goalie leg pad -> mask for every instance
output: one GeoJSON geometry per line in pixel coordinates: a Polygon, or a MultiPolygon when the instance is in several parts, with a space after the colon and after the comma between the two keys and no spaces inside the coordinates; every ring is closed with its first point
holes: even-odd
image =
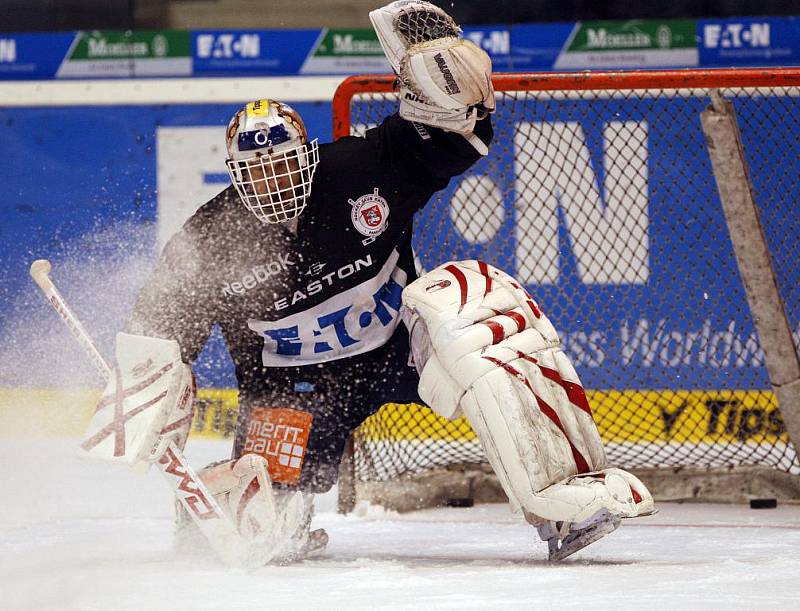
{"type": "Polygon", "coordinates": [[[572,409],[566,409],[538,370],[537,365],[521,358],[507,363],[499,363],[494,370],[477,379],[462,396],[460,406],[482,443],[488,458],[514,506],[532,511],[538,506],[536,496],[537,492],[578,472],[591,470],[598,466],[592,460],[593,453],[603,458],[600,443],[592,454],[586,447],[596,441],[581,438],[572,409]]]}
{"type": "Polygon", "coordinates": [[[561,348],[557,333],[538,305],[514,279],[484,263],[472,261],[446,263],[409,285],[403,293],[404,317],[416,338],[415,360],[421,371],[419,392],[424,401],[442,413],[452,414],[461,409],[478,435],[489,460],[514,507],[522,510],[531,523],[584,521],[604,508],[617,517],[632,517],[652,510],[652,498],[642,483],[621,470],[596,471],[606,466],[603,446],[578,376],[561,348]],[[432,383],[433,378],[447,376],[447,382],[432,383]],[[434,373],[426,373],[429,362],[434,373]]]}
{"type": "Polygon", "coordinates": [[[622,518],[631,518],[655,514],[654,500],[647,487],[637,478],[628,472],[617,468],[608,468],[602,470],[571,476],[538,492],[533,502],[524,512],[527,520],[535,525],[548,520],[578,523],[585,521],[602,509],[608,510],[610,514],[622,518]]]}
{"type": "MultiPolygon", "coordinates": [[[[302,491],[273,489],[267,469],[267,462],[263,457],[253,454],[246,454],[239,459],[212,464],[197,473],[235,525],[247,545],[248,567],[272,563],[281,563],[297,559],[325,545],[327,537],[324,532],[310,531],[310,524],[313,513],[313,495],[302,491]]],[[[176,505],[176,545],[181,552],[205,547],[205,541],[200,538],[196,528],[180,505],[176,505]]]]}

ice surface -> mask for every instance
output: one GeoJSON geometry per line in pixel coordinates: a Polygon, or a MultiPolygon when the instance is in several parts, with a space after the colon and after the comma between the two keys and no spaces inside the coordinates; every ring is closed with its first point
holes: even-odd
{"type": "MultiPolygon", "coordinates": [[[[432,510],[400,515],[369,506],[346,518],[335,513],[335,495],[321,497],[314,526],[327,528],[332,542],[321,557],[288,567],[267,567],[248,573],[223,567],[212,556],[180,557],[172,551],[172,495],[155,471],[143,476],[109,465],[84,462],[74,457],[75,439],[20,440],[0,437],[0,608],[4,610],[190,610],[323,609],[556,609],[569,608],[620,609],[797,608],[800,591],[800,506],[782,505],[772,510],[752,510],[743,506],[662,504],[660,515],[627,522],[616,532],[559,565],[547,564],[545,544],[504,505],[432,510]]],[[[229,443],[191,440],[186,454],[196,467],[227,455],[229,443]]]]}

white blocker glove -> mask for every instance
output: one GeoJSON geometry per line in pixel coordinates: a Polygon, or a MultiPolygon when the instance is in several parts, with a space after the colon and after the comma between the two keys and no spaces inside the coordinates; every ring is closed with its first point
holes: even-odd
{"type": "Polygon", "coordinates": [[[90,458],[141,466],[147,466],[161,457],[171,441],[181,449],[185,446],[192,420],[195,389],[191,368],[182,362],[179,345],[176,341],[118,332],[116,344],[116,366],[99,401],[80,447],[81,454],[90,458]]]}

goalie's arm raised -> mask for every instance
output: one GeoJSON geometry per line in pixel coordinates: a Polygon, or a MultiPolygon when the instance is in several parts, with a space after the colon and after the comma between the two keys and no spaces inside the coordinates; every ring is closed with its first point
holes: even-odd
{"type": "Polygon", "coordinates": [[[477,122],[494,110],[495,102],[491,78],[491,60],[485,52],[469,41],[459,38],[461,30],[443,10],[427,2],[414,0],[399,0],[370,13],[370,18],[386,55],[401,82],[400,116],[408,120],[463,134],[482,155],[488,152],[484,141],[471,135],[477,122]]]}
{"type": "MultiPolygon", "coordinates": [[[[462,174],[482,157],[474,144],[460,134],[402,119],[397,113],[385,118],[377,128],[367,131],[365,139],[371,144],[377,158],[384,160],[400,175],[396,180],[399,189],[423,194],[416,205],[424,205],[433,193],[446,187],[451,178],[462,174]]],[[[478,122],[470,136],[479,142],[487,150],[493,136],[491,120],[487,118],[478,122]]]]}

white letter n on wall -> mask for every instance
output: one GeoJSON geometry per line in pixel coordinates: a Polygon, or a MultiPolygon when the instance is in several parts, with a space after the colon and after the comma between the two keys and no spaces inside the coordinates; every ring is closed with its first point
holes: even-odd
{"type": "Polygon", "coordinates": [[[603,131],[603,158],[604,176],[602,191],[592,166],[583,128],[579,122],[543,122],[518,124],[515,135],[516,253],[518,277],[526,284],[554,284],[559,276],[558,205],[563,210],[581,281],[587,284],[644,284],[649,277],[647,123],[639,121],[605,123],[603,131]]]}

